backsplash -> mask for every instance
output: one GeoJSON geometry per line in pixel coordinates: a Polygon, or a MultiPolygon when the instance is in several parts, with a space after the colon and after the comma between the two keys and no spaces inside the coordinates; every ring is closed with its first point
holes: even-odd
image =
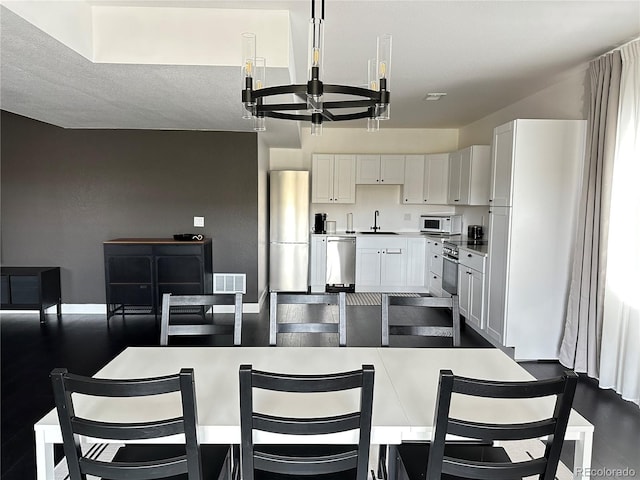
{"type": "MultiPolygon", "coordinates": [[[[355,231],[369,231],[373,225],[375,209],[379,211],[378,225],[384,230],[414,232],[418,230],[420,215],[438,213],[455,213],[456,207],[447,205],[405,205],[401,203],[400,198],[402,187],[398,185],[356,185],[356,204],[311,204],[310,219],[316,213],[327,213],[327,220],[336,221],[336,228],[338,232],[345,232],[348,213],[353,213],[353,224],[355,231]]],[[[483,208],[485,207],[468,207],[472,209],[483,208]]]]}

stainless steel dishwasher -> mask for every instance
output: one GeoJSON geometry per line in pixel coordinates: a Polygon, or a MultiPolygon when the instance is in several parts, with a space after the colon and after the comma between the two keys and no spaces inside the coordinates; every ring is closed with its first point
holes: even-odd
{"type": "Polygon", "coordinates": [[[326,257],[327,261],[326,276],[327,292],[334,292],[338,291],[355,292],[355,271],[356,249],[356,241],[355,237],[327,236],[327,252],[326,257]]]}

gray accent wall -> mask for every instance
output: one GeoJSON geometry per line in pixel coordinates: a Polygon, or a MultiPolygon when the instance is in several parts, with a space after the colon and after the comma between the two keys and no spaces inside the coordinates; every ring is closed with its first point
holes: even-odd
{"type": "Polygon", "coordinates": [[[63,304],[105,303],[103,241],[124,237],[170,238],[174,233],[201,233],[213,239],[213,272],[247,273],[247,294],[244,302],[256,302],[258,298],[259,206],[258,143],[256,134],[238,132],[64,129],[3,111],[1,118],[1,240],[0,263],[13,266],[61,266],[63,304]],[[193,228],[193,216],[205,216],[205,228],[193,228]]]}

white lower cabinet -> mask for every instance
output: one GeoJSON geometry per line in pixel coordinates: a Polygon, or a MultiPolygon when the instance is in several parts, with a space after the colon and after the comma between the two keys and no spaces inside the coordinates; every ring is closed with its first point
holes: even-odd
{"type": "Polygon", "coordinates": [[[427,279],[428,269],[426,266],[427,259],[426,238],[407,238],[407,285],[410,287],[427,288],[427,279]]]}
{"type": "Polygon", "coordinates": [[[460,308],[460,312],[466,319],[467,323],[479,331],[486,332],[485,319],[485,270],[486,256],[460,247],[459,251],[458,292],[460,308]]]}
{"type": "Polygon", "coordinates": [[[390,237],[366,238],[358,237],[356,241],[356,291],[363,292],[405,291],[407,286],[407,237],[390,237]]]}
{"type": "Polygon", "coordinates": [[[443,296],[444,292],[442,288],[442,271],[443,267],[442,252],[442,241],[429,239],[426,242],[426,253],[427,257],[426,266],[428,270],[428,278],[427,285],[428,291],[431,296],[443,296]]]}
{"type": "Polygon", "coordinates": [[[326,286],[326,258],[327,248],[326,235],[312,235],[311,240],[309,279],[310,289],[311,293],[320,293],[325,292],[326,286]]]}

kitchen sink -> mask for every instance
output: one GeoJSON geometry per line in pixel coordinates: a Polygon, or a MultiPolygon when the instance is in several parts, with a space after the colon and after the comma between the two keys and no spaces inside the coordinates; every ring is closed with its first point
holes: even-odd
{"type": "Polygon", "coordinates": [[[381,231],[364,231],[362,232],[358,232],[361,234],[368,234],[387,235],[398,235],[398,233],[397,232],[381,231]]]}

